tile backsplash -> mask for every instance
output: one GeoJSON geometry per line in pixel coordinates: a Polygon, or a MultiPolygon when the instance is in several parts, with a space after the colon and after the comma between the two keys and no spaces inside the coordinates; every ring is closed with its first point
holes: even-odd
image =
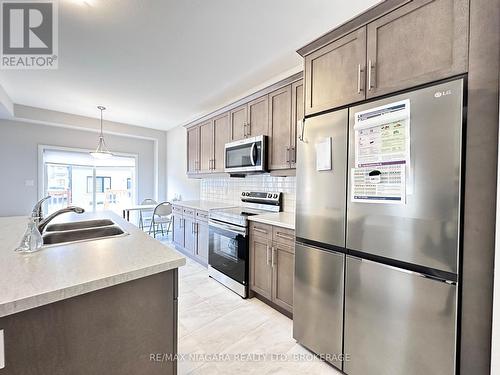
{"type": "Polygon", "coordinates": [[[202,179],[201,184],[200,198],[204,200],[219,201],[239,205],[242,191],[254,191],[279,192],[283,192],[283,210],[287,212],[295,212],[295,201],[296,177],[278,177],[265,174],[260,175],[249,175],[244,178],[219,177],[202,179]]]}

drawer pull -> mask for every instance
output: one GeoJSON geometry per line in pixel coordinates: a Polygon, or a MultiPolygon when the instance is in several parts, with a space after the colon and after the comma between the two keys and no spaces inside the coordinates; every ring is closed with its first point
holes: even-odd
{"type": "Polygon", "coordinates": [[[257,227],[254,227],[253,230],[260,233],[267,234],[268,234],[268,231],[257,227]]]}
{"type": "Polygon", "coordinates": [[[280,232],[277,232],[276,235],[277,237],[288,240],[294,241],[295,237],[287,234],[284,234],[280,232]]]}
{"type": "Polygon", "coordinates": [[[270,248],[268,244],[266,247],[266,263],[269,267],[270,263],[270,248]]]}

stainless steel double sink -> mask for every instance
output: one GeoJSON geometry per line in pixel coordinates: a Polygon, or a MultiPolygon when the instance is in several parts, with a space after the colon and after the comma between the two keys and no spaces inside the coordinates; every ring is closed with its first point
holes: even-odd
{"type": "Polygon", "coordinates": [[[98,219],[94,220],[90,220],[64,223],[57,223],[48,225],[45,230],[42,236],[44,246],[85,241],[95,240],[113,237],[118,237],[128,235],[128,233],[126,232],[113,221],[109,219],[98,219]]]}

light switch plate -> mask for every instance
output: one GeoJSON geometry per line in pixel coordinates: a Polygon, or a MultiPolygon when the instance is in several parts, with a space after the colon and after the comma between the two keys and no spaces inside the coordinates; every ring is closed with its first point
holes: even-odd
{"type": "Polygon", "coordinates": [[[0,369],[3,369],[5,366],[5,359],[4,340],[4,330],[0,330],[0,369]]]}

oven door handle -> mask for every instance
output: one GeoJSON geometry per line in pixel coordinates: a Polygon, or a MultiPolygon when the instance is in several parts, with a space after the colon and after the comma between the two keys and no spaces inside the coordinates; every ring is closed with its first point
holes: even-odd
{"type": "Polygon", "coordinates": [[[220,229],[228,231],[233,233],[243,235],[241,236],[246,236],[247,232],[245,228],[243,228],[226,223],[214,222],[216,221],[210,220],[209,222],[209,226],[220,229]]]}
{"type": "Polygon", "coordinates": [[[254,142],[251,147],[250,154],[251,162],[254,167],[256,164],[255,158],[254,157],[255,149],[257,145],[257,144],[258,143],[254,142]]]}

